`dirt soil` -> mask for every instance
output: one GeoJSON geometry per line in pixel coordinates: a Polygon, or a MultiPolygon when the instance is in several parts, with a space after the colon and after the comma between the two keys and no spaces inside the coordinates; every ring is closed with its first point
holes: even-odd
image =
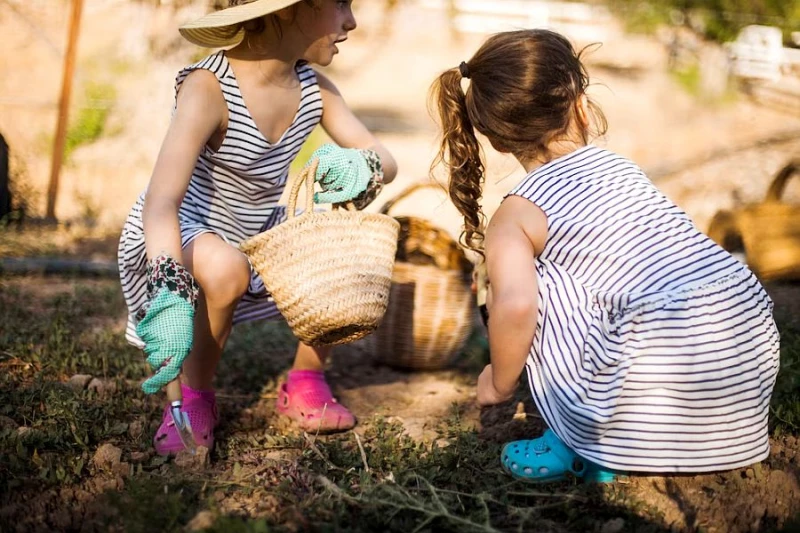
{"type": "MultiPolygon", "coordinates": [[[[358,344],[336,348],[329,374],[336,395],[350,407],[360,422],[355,432],[365,438],[380,418],[402,425],[406,434],[417,441],[446,446],[449,438],[439,431],[444,420],[457,414],[463,430],[476,429],[481,440],[500,446],[507,441],[539,435],[545,426],[525,386],[521,386],[514,401],[481,410],[475,404],[475,370],[485,355],[478,340],[470,355],[457,361],[452,369],[428,372],[410,372],[389,368],[358,344]]],[[[744,533],[767,531],[795,531],[792,520],[800,511],[800,438],[784,435],[771,439],[772,449],[769,459],[753,467],[705,475],[663,476],[629,476],[605,489],[604,501],[624,501],[628,514],[633,510],[651,518],[647,530],[625,518],[598,521],[595,531],[638,531],[744,533]]],[[[273,516],[287,511],[270,492],[282,482],[314,484],[309,472],[298,468],[295,462],[303,452],[295,446],[281,447],[281,435],[300,435],[274,409],[274,382],[287,371],[295,345],[286,337],[264,338],[258,348],[259,366],[272,369],[269,376],[254,376],[249,366],[229,365],[220,371],[218,397],[222,425],[217,430],[218,441],[229,449],[225,457],[178,458],[175,463],[184,476],[196,471],[201,479],[234,478],[237,485],[250,484],[252,491],[225,492],[224,483],[210,485],[206,496],[212,499],[217,513],[243,517],[273,516]],[[248,451],[247,441],[264,445],[265,439],[275,445],[248,451]],[[264,388],[242,385],[256,381],[270,380],[264,388]]],[[[101,495],[137,501],[143,494],[125,489],[137,468],[169,477],[172,470],[155,456],[148,443],[159,422],[157,399],[146,398],[151,417],[138,416],[126,425],[126,435],[137,444],[119,447],[106,443],[84,459],[93,473],[78,484],[31,493],[25,486],[0,497],[0,524],[15,524],[7,531],[39,531],[44,524],[53,531],[98,531],[109,524],[109,509],[101,495]]],[[[93,288],[111,287],[114,282],[48,279],[44,284],[40,278],[11,278],[5,288],[44,299],[75,290],[80,283],[93,288]]],[[[800,285],[770,285],[780,315],[800,302],[800,285]]],[[[34,379],[36,368],[7,359],[0,361],[0,371],[22,372],[34,379]]],[[[110,317],[92,327],[105,329],[122,336],[123,320],[110,317]]],[[[249,332],[236,328],[232,340],[234,350],[250,342],[249,332]]],[[[15,422],[0,416],[0,430],[17,428],[15,422]]],[[[198,514],[196,527],[214,517],[198,514]]],[[[301,513],[297,518],[296,530],[304,530],[301,513]]]]}

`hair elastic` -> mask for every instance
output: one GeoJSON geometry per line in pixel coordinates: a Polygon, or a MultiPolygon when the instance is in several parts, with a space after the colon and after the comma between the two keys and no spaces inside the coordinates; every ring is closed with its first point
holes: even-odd
{"type": "Polygon", "coordinates": [[[461,75],[464,78],[470,78],[470,74],[468,65],[466,62],[462,61],[458,67],[461,75]]]}

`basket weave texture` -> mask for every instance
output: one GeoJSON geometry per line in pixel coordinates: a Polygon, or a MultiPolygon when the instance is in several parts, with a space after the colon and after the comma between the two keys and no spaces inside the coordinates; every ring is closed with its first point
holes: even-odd
{"type": "MultiPolygon", "coordinates": [[[[384,320],[376,332],[367,339],[372,343],[370,349],[380,357],[382,362],[395,367],[423,370],[439,369],[450,364],[463,347],[472,330],[474,319],[473,297],[470,287],[472,265],[454,239],[445,231],[422,217],[396,217],[400,225],[397,253],[388,306],[384,320]]],[[[423,188],[441,188],[437,185],[421,183],[410,186],[382,207],[381,213],[387,214],[396,202],[423,188]]]]}
{"type": "Polygon", "coordinates": [[[747,263],[754,273],[762,280],[800,280],[800,206],[784,201],[783,196],[789,179],[794,176],[800,174],[800,158],[789,161],[775,176],[763,201],[716,213],[709,224],[708,234],[710,238],[728,250],[734,252],[744,250],[747,263]]]}
{"type": "Polygon", "coordinates": [[[746,252],[748,263],[754,272],[763,280],[781,279],[791,279],[800,280],[800,206],[784,202],[782,198],[787,183],[790,177],[800,174],[800,160],[795,160],[786,165],[775,177],[768,190],[764,201],[744,209],[738,216],[738,221],[742,239],[746,252]]]}
{"type": "Polygon", "coordinates": [[[315,160],[293,183],[288,202],[288,220],[241,243],[240,248],[248,257],[296,337],[304,343],[314,346],[345,344],[365,337],[377,328],[387,308],[398,235],[399,223],[388,215],[356,211],[353,206],[326,212],[313,212],[314,178],[318,164],[315,160]],[[297,198],[304,183],[306,187],[306,204],[304,213],[296,215],[297,198]]]}

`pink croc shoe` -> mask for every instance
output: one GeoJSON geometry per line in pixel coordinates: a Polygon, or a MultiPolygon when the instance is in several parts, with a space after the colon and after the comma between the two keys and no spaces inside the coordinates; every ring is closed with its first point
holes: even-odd
{"type": "Polygon", "coordinates": [[[292,419],[302,430],[317,433],[328,433],[348,430],[354,427],[356,422],[355,418],[351,412],[334,398],[322,371],[304,370],[289,371],[286,382],[281,385],[277,401],[277,408],[278,412],[292,419]]]}
{"type": "MultiPolygon", "coordinates": [[[[214,440],[213,430],[217,424],[218,418],[214,391],[199,391],[182,384],[183,404],[182,411],[187,413],[193,432],[194,437],[197,445],[213,450],[214,440]]],[[[162,456],[175,455],[184,448],[174,424],[168,404],[164,410],[162,423],[158,429],[153,441],[157,453],[162,456]]]]}

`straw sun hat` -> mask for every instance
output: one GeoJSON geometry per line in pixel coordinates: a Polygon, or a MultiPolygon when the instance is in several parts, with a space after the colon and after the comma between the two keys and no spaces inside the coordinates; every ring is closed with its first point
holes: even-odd
{"type": "Polygon", "coordinates": [[[209,48],[218,48],[237,44],[242,40],[244,33],[241,23],[268,15],[298,2],[300,0],[244,0],[246,3],[226,8],[206,15],[200,18],[185,24],[179,28],[181,35],[192,43],[209,48]]]}

